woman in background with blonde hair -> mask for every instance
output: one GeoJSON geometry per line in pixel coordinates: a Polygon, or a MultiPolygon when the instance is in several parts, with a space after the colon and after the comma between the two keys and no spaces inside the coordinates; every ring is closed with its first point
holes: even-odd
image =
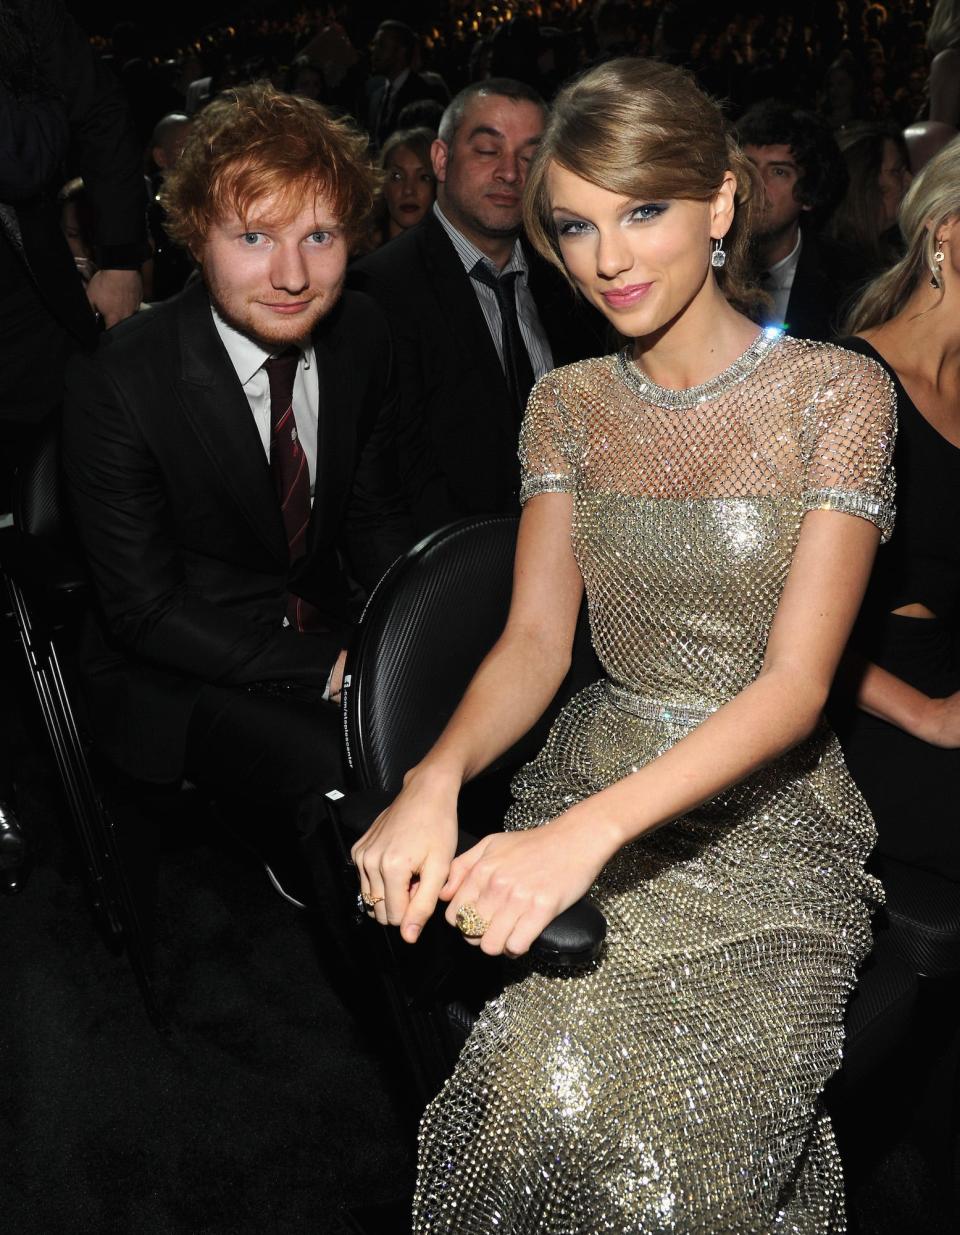
{"type": "Polygon", "coordinates": [[[433,172],[430,152],[435,133],[425,127],[395,131],[385,142],[380,152],[379,163],[384,174],[381,189],[374,207],[371,231],[365,251],[372,251],[420,222],[432,206],[436,193],[436,180],[433,172]]]}
{"type": "Polygon", "coordinates": [[[754,299],[745,277],[751,217],[763,193],[716,107],[682,69],[626,58],[595,68],[559,94],[526,181],[525,222],[532,241],[628,341],[620,353],[554,370],[533,389],[521,433],[523,507],[509,620],[444,733],[354,851],[364,903],[412,943],[440,897],[450,923],[486,952],[520,958],[554,915],[589,891],[609,922],[605,952],[588,971],[564,976],[519,962],[513,982],[483,1010],[452,1076],[423,1118],[413,1231],[462,1235],[596,1235],[600,1232],[829,1232],[843,1229],[842,1173],[820,1093],[840,1059],[845,1001],[871,940],[869,914],[878,887],[863,871],[875,831],[820,714],[882,536],[890,527],[891,385],[877,364],[834,348],[763,331],[743,312],[754,299]],[[538,757],[517,774],[505,829],[453,861],[458,788],[514,743],[544,711],[565,674],[584,586],[589,599],[592,638],[606,675],[565,705],[538,757]]]}
{"type": "Polygon", "coordinates": [[[879,853],[960,881],[960,836],[956,816],[960,782],[960,664],[956,644],[960,605],[960,138],[932,159],[914,182],[901,207],[900,227],[908,249],[904,258],[867,288],[849,316],[845,344],[885,366],[897,389],[900,427],[896,451],[898,531],[878,558],[852,646],[849,701],[857,706],[836,718],[848,763],[877,819],[879,853]]]}

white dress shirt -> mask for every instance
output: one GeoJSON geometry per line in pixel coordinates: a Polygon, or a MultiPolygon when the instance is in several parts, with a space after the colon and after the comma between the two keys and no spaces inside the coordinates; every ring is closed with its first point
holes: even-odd
{"type": "Polygon", "coordinates": [[[763,290],[770,294],[774,302],[774,310],[770,321],[764,324],[783,327],[786,320],[788,306],[802,247],[802,233],[798,228],[798,236],[795,246],[788,255],[770,267],[763,283],[763,290]]]}
{"type": "MultiPolygon", "coordinates": [[[[271,432],[271,414],[269,378],[262,364],[277,352],[267,351],[224,321],[211,304],[214,323],[246,395],[266,457],[269,463],[271,432]]],[[[293,409],[299,443],[307,458],[310,481],[311,506],[313,502],[316,470],[319,404],[319,387],[313,346],[309,344],[302,352],[294,382],[293,409]]],[[[329,699],[334,666],[329,673],[322,698],[329,699]]],[[[282,624],[286,628],[290,622],[284,616],[282,624]]]]}
{"type": "MultiPolygon", "coordinates": [[[[266,456],[269,462],[271,431],[271,413],[269,379],[263,365],[275,352],[268,351],[235,329],[222,319],[215,308],[211,307],[215,326],[243,388],[266,456]]],[[[314,494],[317,450],[319,402],[319,388],[313,346],[309,345],[302,353],[295,379],[293,395],[293,410],[299,442],[306,456],[309,470],[311,502],[314,494]]]]}

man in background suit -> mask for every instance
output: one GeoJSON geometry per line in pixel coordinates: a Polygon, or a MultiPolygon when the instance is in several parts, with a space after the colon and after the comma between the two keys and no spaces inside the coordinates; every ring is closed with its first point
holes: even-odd
{"type": "Polygon", "coordinates": [[[773,300],[773,313],[765,324],[781,326],[796,337],[828,341],[836,335],[836,318],[848,292],[853,273],[840,246],[817,233],[845,192],[847,176],[841,152],[827,125],[818,117],[777,99],[756,104],[738,121],[737,134],[745,153],[758,169],[766,191],[766,209],[760,221],[756,243],[760,284],[773,300]]]}
{"type": "Polygon", "coordinates": [[[461,90],[446,110],[431,154],[438,189],[435,207],[422,222],[350,268],[350,285],[370,294],[386,311],[396,347],[401,404],[398,444],[402,485],[420,535],[455,519],[475,514],[518,511],[519,467],[516,448],[523,407],[533,381],[555,366],[603,351],[603,329],[597,314],[580,304],[561,276],[521,241],[521,196],[527,169],[544,127],[545,105],[532,88],[511,79],[489,79],[461,90]]]}
{"type": "Polygon", "coordinates": [[[372,301],[342,288],[352,232],[371,207],[376,182],[361,136],[310,100],[284,95],[261,83],[224,94],[198,116],[163,194],[171,232],[198,261],[203,281],[106,334],[96,356],[75,361],[69,374],[64,430],[65,475],[103,618],[88,631],[81,667],[93,735],[114,764],[139,781],[177,785],[182,777],[282,811],[339,779],[339,696],[346,645],[361,595],[411,539],[392,469],[395,399],[390,340],[382,315],[372,301]]]}
{"type": "Polygon", "coordinates": [[[417,69],[419,54],[419,38],[411,26],[390,18],[379,25],[370,46],[371,73],[383,76],[383,83],[372,90],[369,99],[367,126],[375,146],[379,148],[393,131],[399,127],[399,115],[406,105],[424,100],[435,100],[445,105],[449,100],[449,93],[441,79],[435,74],[422,75],[417,69]]]}
{"type": "Polygon", "coordinates": [[[99,330],[96,314],[108,328],[135,312],[141,301],[140,265],[146,259],[145,198],[141,161],[129,109],[113,79],[60,0],[0,0],[0,352],[4,383],[0,399],[0,515],[9,510],[9,480],[16,458],[30,447],[41,423],[61,408],[65,365],[74,350],[95,348],[99,330]],[[58,199],[68,155],[73,175],[82,175],[94,218],[96,273],[84,287],[62,232],[58,199]]]}
{"type": "MultiPolygon", "coordinates": [[[[0,528],[12,520],[13,478],[21,459],[30,458],[49,418],[60,414],[67,358],[79,348],[94,349],[101,322],[109,327],[135,311],[141,300],[140,265],[146,257],[143,184],[139,150],[129,110],[118,87],[60,0],[0,0],[0,445],[0,528]],[[58,197],[68,156],[72,173],[82,174],[94,213],[97,270],[85,288],[62,232],[58,197]]],[[[12,763],[8,750],[0,748],[0,891],[19,891],[29,865],[29,848],[16,810],[12,763]]]]}

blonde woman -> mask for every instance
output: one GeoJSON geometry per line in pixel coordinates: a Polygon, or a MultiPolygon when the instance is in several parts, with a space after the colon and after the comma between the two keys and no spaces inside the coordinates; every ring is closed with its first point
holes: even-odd
{"type": "Polygon", "coordinates": [[[436,194],[436,183],[429,152],[435,135],[430,129],[417,128],[397,131],[387,139],[380,153],[380,165],[384,172],[384,179],[377,211],[378,245],[396,237],[421,221],[432,205],[436,194]]]}
{"type": "Polygon", "coordinates": [[[752,299],[744,281],[751,218],[763,194],[716,107],[681,69],[628,58],[597,67],[560,93],[528,175],[524,214],[531,241],[628,340],[621,352],[548,373],[532,391],[521,435],[523,508],[509,621],[442,736],[355,850],[364,899],[412,943],[439,896],[449,922],[487,953],[521,957],[550,918],[589,891],[610,924],[606,952],[590,971],[566,977],[520,964],[505,992],[485,1008],[446,1087],[427,1109],[421,1131],[415,1233],[593,1235],[599,1232],[825,1232],[843,1229],[842,1171],[819,1095],[840,1059],[844,1005],[870,938],[869,913],[879,889],[862,867],[875,838],[872,820],[820,715],[890,514],[893,401],[889,380],[873,361],[759,329],[742,310],[752,299]],[[583,587],[589,598],[593,642],[607,674],[564,707],[540,755],[517,775],[505,830],[453,861],[458,788],[511,745],[542,713],[566,671],[583,587]]]}
{"type": "Polygon", "coordinates": [[[960,663],[955,646],[957,620],[960,616],[960,520],[960,140],[956,140],[928,163],[909,191],[900,211],[900,227],[908,250],[902,260],[868,287],[850,313],[846,345],[881,363],[890,374],[898,393],[900,433],[896,449],[898,532],[878,558],[852,647],[854,711],[837,717],[845,753],[853,773],[874,812],[878,829],[878,852],[960,881],[960,834],[955,823],[960,780],[960,663]]]}

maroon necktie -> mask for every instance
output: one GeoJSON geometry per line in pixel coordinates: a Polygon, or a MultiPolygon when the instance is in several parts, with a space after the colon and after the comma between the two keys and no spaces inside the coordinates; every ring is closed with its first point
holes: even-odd
{"type": "MultiPolygon", "coordinates": [[[[263,366],[269,378],[271,410],[270,469],[275,484],[288,544],[290,566],[294,566],[306,552],[306,536],[311,510],[310,482],[308,462],[300,442],[293,410],[293,391],[297,368],[302,354],[298,348],[288,348],[277,357],[268,359],[263,366]]],[[[312,605],[291,593],[288,598],[286,619],[299,631],[317,630],[320,626],[317,610],[312,605]]]]}

